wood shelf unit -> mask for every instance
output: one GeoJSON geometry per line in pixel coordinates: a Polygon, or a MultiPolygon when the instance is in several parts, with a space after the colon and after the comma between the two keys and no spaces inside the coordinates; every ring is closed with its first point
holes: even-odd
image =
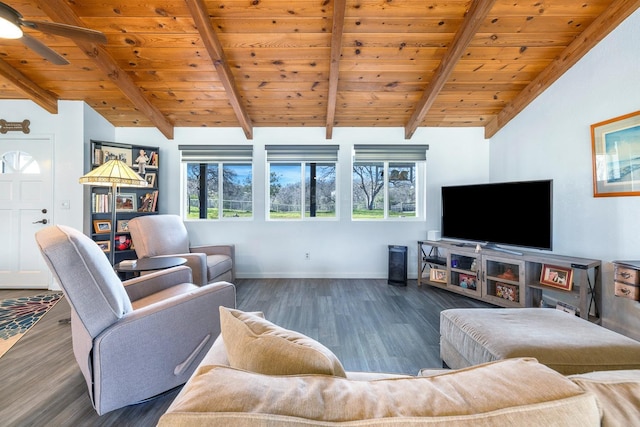
{"type": "Polygon", "coordinates": [[[418,241],[418,286],[425,284],[461,294],[503,307],[530,307],[551,306],[555,307],[556,303],[567,304],[575,308],[580,317],[597,322],[600,318],[601,296],[601,261],[597,260],[537,252],[505,252],[494,249],[479,248],[474,244],[466,244],[444,241],[426,241],[418,241]],[[570,290],[558,289],[541,283],[540,278],[544,264],[573,270],[573,282],[570,290]],[[444,274],[446,282],[432,280],[431,270],[442,270],[440,276],[444,274]],[[474,278],[475,284],[469,285],[474,278]]]}
{"type": "MultiPolygon", "coordinates": [[[[91,156],[89,168],[93,170],[108,160],[113,156],[117,156],[134,170],[139,173],[139,166],[134,162],[143,149],[150,160],[145,169],[145,173],[139,174],[144,178],[152,185],[145,187],[118,187],[118,195],[130,195],[134,204],[126,210],[116,210],[116,223],[111,225],[115,233],[115,238],[119,241],[120,236],[130,240],[129,232],[118,228],[118,224],[124,225],[129,220],[138,216],[157,214],[159,203],[159,147],[91,140],[91,156]],[[150,164],[153,159],[154,164],[150,164]]],[[[99,244],[104,244],[110,240],[110,233],[97,233],[94,225],[95,221],[99,221],[111,223],[112,219],[110,197],[111,199],[111,187],[99,186],[89,186],[88,202],[84,210],[88,213],[88,226],[90,237],[99,244]]],[[[136,259],[135,250],[130,248],[119,250],[115,242],[110,242],[109,249],[103,249],[107,258],[114,250],[114,265],[126,259],[136,259]]]]}

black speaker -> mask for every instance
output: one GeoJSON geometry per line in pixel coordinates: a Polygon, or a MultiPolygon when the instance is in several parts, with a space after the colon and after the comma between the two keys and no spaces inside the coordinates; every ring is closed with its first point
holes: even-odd
{"type": "Polygon", "coordinates": [[[407,286],[407,246],[389,245],[388,268],[388,284],[396,286],[407,286]]]}

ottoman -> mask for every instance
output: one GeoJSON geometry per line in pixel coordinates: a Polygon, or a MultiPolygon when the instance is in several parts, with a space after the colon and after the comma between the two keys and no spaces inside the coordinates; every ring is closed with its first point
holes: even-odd
{"type": "Polygon", "coordinates": [[[501,359],[521,357],[534,357],[541,363],[565,375],[578,374],[595,371],[612,370],[640,369],[640,342],[597,325],[586,320],[552,308],[470,308],[442,310],[440,317],[440,352],[443,363],[450,368],[457,369],[501,359]]]}

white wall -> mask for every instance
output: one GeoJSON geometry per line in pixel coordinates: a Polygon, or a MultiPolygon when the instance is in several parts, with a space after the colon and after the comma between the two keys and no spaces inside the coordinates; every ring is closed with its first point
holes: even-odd
{"type": "Polygon", "coordinates": [[[603,260],[604,325],[635,337],[640,337],[640,303],[614,296],[611,260],[640,260],[640,197],[593,197],[592,152],[590,125],[629,113],[640,109],[640,9],[630,17],[516,118],[491,139],[490,175],[492,181],[499,181],[534,178],[554,178],[554,252],[603,260]]]}
{"type": "Polygon", "coordinates": [[[193,244],[232,242],[236,244],[237,277],[288,277],[387,278],[388,245],[403,245],[409,248],[409,277],[417,278],[417,240],[426,238],[427,229],[439,229],[440,213],[439,189],[443,183],[488,181],[488,142],[484,139],[482,129],[419,129],[410,141],[405,141],[402,128],[335,128],[332,140],[325,140],[325,128],[254,128],[254,140],[248,142],[240,129],[177,128],[174,140],[168,141],[157,130],[130,128],[117,128],[116,133],[117,142],[156,145],[160,147],[160,212],[180,214],[180,170],[178,144],[252,144],[254,148],[254,219],[249,221],[188,221],[187,225],[193,244]],[[427,167],[427,221],[355,222],[350,219],[350,187],[352,146],[357,143],[429,144],[427,167]],[[265,221],[265,144],[339,144],[339,171],[340,216],[336,221],[265,221]],[[304,252],[310,252],[312,258],[308,261],[304,260],[304,252]]]}

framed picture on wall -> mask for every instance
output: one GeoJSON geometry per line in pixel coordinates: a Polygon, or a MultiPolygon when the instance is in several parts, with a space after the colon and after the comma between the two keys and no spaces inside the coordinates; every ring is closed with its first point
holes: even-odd
{"type": "Polygon", "coordinates": [[[632,113],[591,125],[593,169],[593,179],[594,197],[627,196],[635,196],[640,195],[640,110],[632,113]]]}

